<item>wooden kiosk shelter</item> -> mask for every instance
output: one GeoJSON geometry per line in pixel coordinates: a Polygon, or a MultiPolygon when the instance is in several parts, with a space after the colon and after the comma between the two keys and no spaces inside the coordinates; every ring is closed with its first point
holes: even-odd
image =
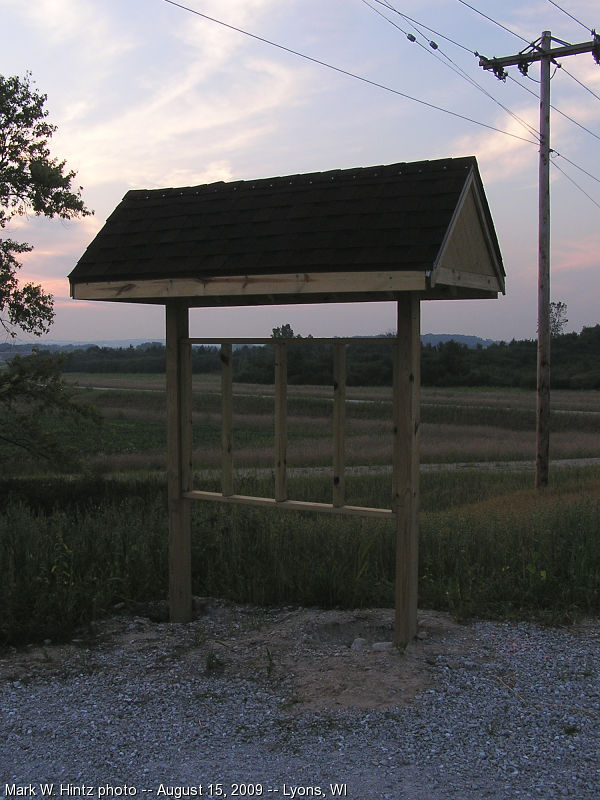
{"type": "Polygon", "coordinates": [[[160,304],[166,307],[170,606],[171,620],[187,621],[192,617],[190,502],[199,499],[328,512],[390,517],[397,527],[395,643],[404,645],[417,633],[420,329],[420,301],[430,299],[495,298],[504,290],[504,267],[475,158],[466,157],[167,189],[128,191],[69,276],[73,299],[160,304]],[[398,323],[394,349],[394,451],[391,508],[377,509],[348,506],[344,500],[344,423],[345,339],[334,339],[334,458],[331,505],[289,500],[286,485],[286,339],[278,340],[275,347],[275,498],[237,496],[233,490],[231,421],[232,407],[232,345],[240,339],[200,340],[189,337],[189,308],[357,301],[395,301],[398,323]],[[206,342],[221,343],[223,427],[223,474],[220,494],[194,490],[192,469],[191,346],[206,342]]]}

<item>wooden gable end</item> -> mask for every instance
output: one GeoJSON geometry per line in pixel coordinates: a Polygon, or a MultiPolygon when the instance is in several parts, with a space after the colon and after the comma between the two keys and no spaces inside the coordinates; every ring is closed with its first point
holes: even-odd
{"type": "Polygon", "coordinates": [[[466,183],[435,264],[430,281],[430,288],[441,285],[500,293],[505,291],[504,271],[498,257],[498,247],[486,204],[474,173],[473,172],[466,183]]]}

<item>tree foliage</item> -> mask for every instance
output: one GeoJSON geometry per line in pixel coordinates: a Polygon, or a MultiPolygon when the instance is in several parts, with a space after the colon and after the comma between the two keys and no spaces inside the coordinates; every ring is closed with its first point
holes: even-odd
{"type": "MultiPolygon", "coordinates": [[[[51,157],[48,143],[57,128],[47,121],[46,95],[39,93],[32,85],[31,77],[28,73],[25,78],[0,76],[0,229],[4,230],[14,217],[30,214],[69,219],[91,213],[85,206],[81,197],[81,187],[74,188],[72,184],[77,174],[66,169],[66,162],[51,157]]],[[[38,335],[47,332],[54,318],[52,298],[41,286],[30,283],[20,286],[16,275],[21,266],[17,256],[33,249],[29,244],[15,241],[10,238],[0,238],[0,324],[12,338],[20,330],[38,335]]]]}
{"type": "MultiPolygon", "coordinates": [[[[493,343],[488,346],[469,347],[453,340],[421,345],[421,383],[426,386],[490,386],[535,389],[537,343],[532,339],[493,343]]],[[[581,332],[558,335],[553,339],[551,381],[553,389],[600,389],[600,325],[584,328],[581,332]]],[[[165,373],[165,347],[158,343],[147,343],[139,346],[119,349],[97,346],[72,350],[64,354],[64,371],[99,373],[165,373]]],[[[390,386],[392,381],[392,356],[391,337],[383,336],[373,341],[365,341],[359,338],[350,341],[347,353],[347,385],[390,386]]],[[[288,380],[290,384],[311,384],[332,385],[332,348],[330,343],[295,335],[288,343],[288,380]]],[[[261,346],[241,346],[235,348],[233,365],[235,381],[268,384],[273,383],[273,344],[261,346]]],[[[194,346],[192,352],[193,372],[198,373],[217,373],[220,368],[219,350],[213,346],[194,346]]]]}
{"type": "Polygon", "coordinates": [[[65,383],[59,370],[60,360],[50,354],[42,352],[36,352],[29,356],[12,358],[0,375],[0,407],[3,411],[0,420],[0,441],[6,445],[24,450],[37,459],[42,458],[47,461],[58,459],[62,467],[72,467],[77,461],[77,452],[63,445],[55,425],[47,424],[51,416],[70,420],[71,424],[87,420],[99,420],[97,413],[90,407],[76,402],[75,390],[65,383]]]}
{"type": "Polygon", "coordinates": [[[272,338],[280,339],[281,338],[293,338],[295,334],[290,324],[286,323],[282,325],[272,329],[272,338]]]}
{"type": "Polygon", "coordinates": [[[552,338],[563,334],[568,320],[566,317],[567,307],[567,303],[560,301],[552,301],[550,304],[550,334],[552,338]]]}
{"type": "MultiPolygon", "coordinates": [[[[49,141],[57,128],[47,120],[46,95],[39,93],[32,84],[31,75],[27,74],[24,78],[0,76],[0,232],[6,228],[14,217],[31,214],[51,218],[69,219],[90,214],[81,197],[81,187],[74,187],[75,172],[66,169],[66,163],[50,156],[49,141]]],[[[61,457],[65,464],[68,455],[57,439],[49,434],[42,423],[49,414],[79,418],[91,415],[91,411],[75,402],[72,392],[62,380],[59,360],[37,352],[25,357],[11,359],[0,373],[0,441],[46,458],[61,457]]],[[[0,325],[9,337],[14,338],[20,330],[38,336],[47,332],[54,318],[52,296],[39,285],[31,283],[20,284],[17,273],[21,267],[18,256],[31,251],[31,245],[5,237],[0,237],[0,325]]]]}

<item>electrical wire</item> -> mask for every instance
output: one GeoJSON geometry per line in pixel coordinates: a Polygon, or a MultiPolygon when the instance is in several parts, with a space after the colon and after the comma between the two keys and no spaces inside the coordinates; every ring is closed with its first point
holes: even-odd
{"type": "Polygon", "coordinates": [[[556,111],[562,116],[574,124],[581,129],[600,141],[600,135],[591,130],[582,124],[578,122],[572,117],[566,113],[562,111],[553,105],[551,105],[551,108],[556,111]]]}
{"type": "MultiPolygon", "coordinates": [[[[379,4],[383,5],[414,24],[434,33],[461,48],[469,52],[477,53],[466,47],[409,17],[393,7],[389,1],[375,0],[379,4]]],[[[515,118],[532,130],[530,126],[489,94],[475,81],[438,48],[439,52],[453,64],[453,71],[457,72],[467,79],[471,84],[480,89],[489,97],[515,118]]],[[[573,179],[568,173],[552,160],[553,166],[557,169],[580,191],[595,205],[600,209],[600,204],[573,179]]],[[[588,177],[600,183],[600,179],[556,150],[552,150],[552,155],[559,157],[580,171],[588,177]]],[[[462,0],[458,1],[513,35],[527,42],[523,37],[503,25],[462,0]]],[[[591,135],[600,140],[600,136],[583,125],[555,106],[551,105],[552,109],[591,135]]],[[[559,67],[596,98],[600,99],[592,90],[573,76],[560,64],[559,67]]],[[[537,94],[510,76],[507,76],[518,85],[537,98],[537,94]]],[[[591,30],[574,17],[572,18],[586,29],[591,30]]],[[[565,11],[557,4],[549,0],[554,5],[562,11],[565,11]]],[[[538,132],[534,131],[535,135],[539,138],[538,132]]],[[[388,18],[382,15],[386,19],[391,22],[388,18]]]]}
{"type": "MultiPolygon", "coordinates": [[[[510,29],[463,0],[457,1],[479,14],[489,21],[527,43],[527,40],[515,32],[510,29]]],[[[547,0],[553,5],[583,27],[587,31],[594,35],[594,30],[587,26],[552,0],[547,0]]],[[[600,101],[600,96],[587,86],[580,81],[565,68],[561,65],[559,65],[564,72],[593,96],[600,101]]]]}
{"type": "Polygon", "coordinates": [[[489,124],[474,119],[392,88],[380,83],[335,66],[314,57],[305,54],[220,20],[171,0],[162,0],[166,3],[226,28],[273,47],[346,76],[391,93],[395,95],[462,120],[531,144],[539,144],[535,141],[501,129],[489,124]]]}
{"type": "MultiPolygon", "coordinates": [[[[438,52],[446,58],[451,63],[445,65],[450,67],[455,72],[465,79],[475,87],[480,90],[514,118],[530,130],[539,141],[539,132],[531,126],[525,121],[497,100],[482,87],[463,70],[446,54],[439,48],[437,48],[437,52],[430,53],[438,58],[437,53],[438,52]]],[[[436,33],[436,35],[441,35],[432,29],[414,19],[409,17],[401,12],[393,6],[390,0],[374,0],[378,3],[393,11],[411,22],[415,26],[419,26],[414,29],[424,38],[427,39],[417,28],[422,27],[429,31],[436,33]]],[[[565,118],[575,125],[595,138],[600,140],[600,135],[591,130],[557,107],[551,104],[551,108],[565,118]]],[[[583,168],[571,161],[560,153],[556,151],[551,151],[556,155],[562,158],[568,163],[589,177],[595,180],[599,179],[583,168]]],[[[508,76],[512,81],[538,99],[538,95],[526,86],[508,75],[508,76]]],[[[591,92],[596,97],[600,98],[591,90],[571,75],[565,68],[560,65],[563,70],[584,88],[591,92]]],[[[476,52],[471,50],[471,49],[459,44],[448,37],[442,35],[445,39],[469,52],[476,52]]],[[[391,22],[384,14],[379,14],[382,16],[390,22],[391,22]]],[[[476,11],[474,8],[467,3],[464,4],[476,11]]],[[[372,7],[366,0],[362,0],[370,7],[372,7]]],[[[565,172],[566,177],[570,177],[566,174],[565,172]]],[[[402,32],[406,34],[403,30],[402,32]]]]}
{"type": "Polygon", "coordinates": [[[549,3],[558,9],[577,23],[587,31],[591,33],[592,29],[584,24],[572,14],[563,8],[557,3],[552,0],[548,0],[549,3]]]}
{"type": "MultiPolygon", "coordinates": [[[[384,14],[367,0],[362,0],[363,4],[370,8],[373,11],[406,36],[409,40],[419,44],[415,39],[396,23],[384,14]]],[[[374,0],[389,9],[391,7],[386,3],[385,3],[380,0],[374,0]]]]}
{"type": "Polygon", "coordinates": [[[553,167],[559,171],[565,177],[595,205],[600,209],[600,204],[587,192],[564,170],[557,164],[553,161],[552,163],[553,167]]]}
{"type": "MultiPolygon", "coordinates": [[[[579,122],[556,106],[551,103],[550,108],[568,120],[575,125],[595,138],[600,140],[600,135],[591,130],[579,122]]],[[[507,77],[518,86],[538,100],[539,99],[539,95],[531,89],[513,77],[509,74],[507,77]]]]}
{"type": "Polygon", "coordinates": [[[393,7],[389,2],[385,2],[385,0],[373,0],[377,3],[386,7],[413,24],[428,31],[473,55],[479,56],[479,54],[468,47],[434,29],[429,27],[423,23],[419,22],[413,18],[393,7]]]}
{"type": "Polygon", "coordinates": [[[596,94],[593,90],[583,83],[571,73],[563,66],[561,64],[561,70],[565,73],[573,80],[577,83],[594,97],[598,100],[600,100],[600,95],[596,94]]]}
{"type": "MultiPolygon", "coordinates": [[[[567,114],[557,107],[551,104],[551,108],[555,111],[560,114],[581,129],[589,134],[595,138],[600,140],[600,135],[599,135],[582,124],[576,121],[574,118],[567,114]]],[[[559,68],[570,77],[583,88],[591,94],[597,99],[600,100],[600,96],[596,94],[593,90],[580,81],[561,64],[557,64],[557,68],[559,68]]],[[[522,88],[527,91],[531,94],[537,97],[537,95],[525,86],[518,81],[515,80],[511,75],[506,76],[513,81],[522,88]]],[[[462,3],[475,11],[479,12],[475,8],[471,6],[463,0],[458,1],[462,3]]],[[[484,16],[497,24],[496,21],[490,18],[486,15],[482,15],[484,16]]],[[[508,31],[516,36],[519,35],[511,31],[508,31]]],[[[552,77],[556,74],[556,69],[555,71],[552,77]]],[[[505,26],[500,25],[501,28],[505,26]]]]}
{"type": "Polygon", "coordinates": [[[509,33],[514,36],[520,39],[528,44],[530,44],[528,40],[523,37],[504,25],[476,8],[463,0],[459,0],[457,1],[469,8],[486,19],[509,33]]]}
{"type": "MultiPolygon", "coordinates": [[[[417,41],[402,28],[377,9],[367,0],[362,0],[362,2],[399,30],[412,41],[417,44],[438,60],[472,85],[495,103],[524,127],[539,140],[539,132],[525,120],[498,100],[476,81],[438,46],[435,51],[429,49],[417,41]],[[444,62],[438,55],[438,53],[446,59],[448,63],[444,62]]],[[[414,30],[427,41],[427,37],[419,31],[420,26],[431,32],[438,33],[414,19],[409,17],[393,6],[389,0],[374,0],[374,1],[413,23],[414,30]]],[[[551,108],[581,129],[600,141],[600,136],[552,104],[551,108]]],[[[511,76],[507,76],[521,87],[537,98],[536,94],[511,76]]],[[[468,48],[455,42],[448,37],[442,37],[469,52],[475,52],[468,48]]],[[[430,42],[431,47],[436,43],[430,42]]],[[[561,67],[569,75],[568,71],[561,67]]]]}
{"type": "MultiPolygon", "coordinates": [[[[433,41],[428,41],[428,37],[419,30],[420,24],[415,20],[411,20],[413,28],[427,43],[428,47],[416,40],[415,36],[409,34],[401,27],[371,4],[368,0],[361,0],[364,4],[403,33],[410,41],[416,44],[441,63],[450,69],[461,78],[465,80],[473,87],[480,91],[520,124],[539,141],[539,133],[534,127],[498,100],[473,78],[433,41]]],[[[403,17],[407,16],[390,4],[381,0],[376,0],[379,4],[403,17]]],[[[468,48],[463,48],[472,53],[468,48]]],[[[427,26],[422,26],[429,30],[427,26]]]]}
{"type": "MultiPolygon", "coordinates": [[[[537,141],[517,135],[450,110],[425,101],[353,73],[269,40],[265,38],[224,22],[198,11],[171,0],[163,0],[169,4],[234,31],[245,35],[253,39],[277,48],[334,71],[430,108],[477,125],[528,143],[539,144],[539,135],[533,128],[537,141]]],[[[600,180],[583,168],[573,162],[557,151],[553,150],[552,152],[594,180],[600,182],[600,180]]],[[[560,171],[593,202],[598,205],[582,188],[553,161],[555,167],[560,171]]],[[[597,138],[600,137],[582,126],[559,109],[553,106],[552,108],[597,138]]],[[[514,81],[532,94],[536,95],[516,80],[514,81]]],[[[394,10],[388,3],[389,10],[394,10]]],[[[470,77],[466,76],[470,82],[470,77]]]]}
{"type": "MultiPolygon", "coordinates": [[[[550,108],[578,127],[585,132],[597,139],[600,140],[600,135],[587,127],[556,106],[551,103],[550,108]]],[[[539,95],[528,87],[510,75],[509,73],[506,77],[522,89],[530,94],[538,100],[539,95]]],[[[600,100],[600,96],[596,95],[593,91],[583,84],[563,67],[561,65],[561,70],[571,77],[584,88],[593,94],[596,98],[600,100]]]]}
{"type": "Polygon", "coordinates": [[[566,157],[561,153],[555,150],[552,150],[552,153],[561,158],[572,166],[579,170],[588,177],[599,183],[600,183],[600,179],[589,172],[582,167],[577,164],[566,157]]]}

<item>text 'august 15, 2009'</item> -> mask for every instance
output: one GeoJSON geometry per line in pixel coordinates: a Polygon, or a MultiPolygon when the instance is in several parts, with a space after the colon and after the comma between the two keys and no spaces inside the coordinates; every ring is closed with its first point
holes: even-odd
{"type": "Polygon", "coordinates": [[[89,797],[104,800],[111,798],[128,798],[141,796],[182,800],[186,798],[239,798],[284,797],[293,800],[304,798],[320,798],[324,800],[349,797],[346,783],[331,783],[326,785],[292,784],[271,785],[260,783],[234,782],[228,783],[214,782],[186,785],[172,785],[161,783],[153,788],[141,787],[131,784],[112,785],[108,784],[95,785],[82,783],[74,784],[68,783],[4,784],[4,798],[69,798],[89,797]]]}

